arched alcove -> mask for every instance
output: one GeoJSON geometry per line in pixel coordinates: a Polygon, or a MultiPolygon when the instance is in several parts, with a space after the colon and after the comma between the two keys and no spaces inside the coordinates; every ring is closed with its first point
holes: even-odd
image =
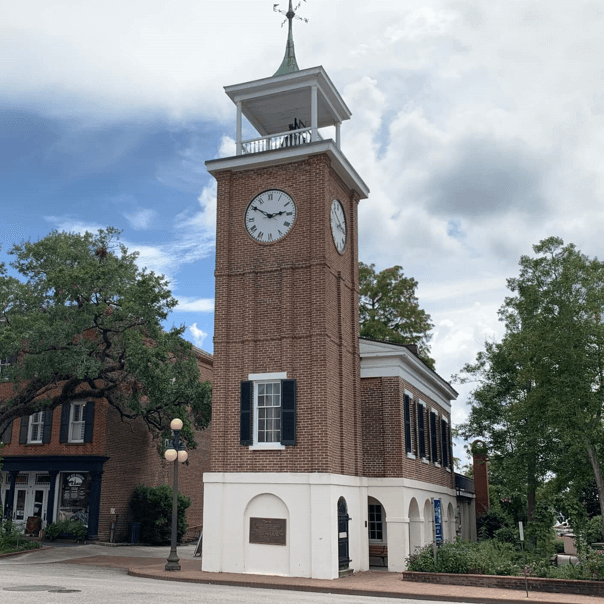
{"type": "Polygon", "coordinates": [[[416,499],[412,498],[410,502],[408,515],[409,519],[409,553],[412,554],[416,552],[416,550],[422,547],[421,520],[418,503],[416,499]]]}
{"type": "Polygon", "coordinates": [[[433,542],[433,507],[430,499],[426,499],[424,505],[424,535],[423,544],[425,545],[429,544],[433,542]]]}
{"type": "MultiPolygon", "coordinates": [[[[283,500],[271,493],[264,493],[256,496],[249,501],[245,509],[243,533],[244,545],[244,572],[260,574],[276,574],[288,576],[290,572],[290,520],[288,507],[283,500]],[[270,525],[271,521],[275,521],[276,532],[280,532],[285,521],[285,544],[261,543],[252,543],[251,522],[256,526],[264,524],[270,525]]],[[[270,541],[278,541],[282,539],[270,537],[270,541]]]]}
{"type": "Polygon", "coordinates": [[[447,509],[447,529],[446,540],[450,542],[455,542],[455,511],[452,503],[449,503],[447,509]]]}

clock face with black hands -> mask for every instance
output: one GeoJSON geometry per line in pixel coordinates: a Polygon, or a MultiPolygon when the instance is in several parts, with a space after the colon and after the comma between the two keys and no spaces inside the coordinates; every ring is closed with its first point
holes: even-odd
{"type": "Polygon", "coordinates": [[[247,207],[244,218],[246,230],[253,239],[261,243],[273,243],[280,240],[288,234],[292,227],[296,217],[296,206],[292,198],[285,192],[276,189],[272,189],[263,192],[256,196],[247,207]]]}
{"type": "Polygon", "coordinates": [[[346,225],[346,220],[344,210],[341,203],[337,200],[333,200],[331,207],[330,218],[332,235],[334,243],[338,252],[341,254],[343,253],[346,245],[347,236],[346,225]]]}

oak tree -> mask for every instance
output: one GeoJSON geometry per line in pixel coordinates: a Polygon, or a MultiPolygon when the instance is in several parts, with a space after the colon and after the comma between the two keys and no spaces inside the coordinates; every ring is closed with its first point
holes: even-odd
{"type": "Polygon", "coordinates": [[[430,315],[420,308],[418,299],[415,292],[418,283],[415,279],[405,276],[402,267],[397,265],[377,272],[374,264],[369,265],[359,262],[360,303],[359,308],[361,337],[401,344],[417,344],[419,355],[430,367],[434,368],[434,361],[430,357],[429,343],[433,326],[430,315]]]}
{"type": "Polygon", "coordinates": [[[15,418],[78,400],[105,400],[118,411],[123,420],[141,418],[153,435],[166,434],[171,418],[180,417],[184,423],[182,437],[189,446],[195,445],[193,428],[204,428],[210,421],[210,383],[202,383],[191,345],[182,338],[184,327],[163,330],[162,323],[178,302],[170,292],[166,278],[137,266],[137,253],[130,253],[119,239],[119,230],[108,228],[97,233],[78,234],[54,231],[37,242],[23,242],[11,248],[13,275],[9,274],[5,265],[0,266],[0,358],[11,360],[2,366],[2,377],[6,382],[0,402],[0,435],[15,418]]]}

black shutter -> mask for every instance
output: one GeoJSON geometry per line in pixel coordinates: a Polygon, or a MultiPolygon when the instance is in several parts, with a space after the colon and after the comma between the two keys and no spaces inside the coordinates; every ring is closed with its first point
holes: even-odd
{"type": "Polygon", "coordinates": [[[448,467],[448,457],[447,434],[447,424],[444,419],[441,419],[441,437],[442,459],[442,463],[443,467],[448,467]]]}
{"type": "Polygon", "coordinates": [[[282,395],[281,418],[281,445],[296,445],[296,380],[289,379],[282,381],[282,395]]]}
{"type": "Polygon", "coordinates": [[[453,453],[453,446],[451,436],[451,429],[449,425],[447,423],[447,432],[449,448],[449,466],[452,471],[453,469],[454,464],[453,453]]]}
{"type": "Polygon", "coordinates": [[[433,412],[431,412],[430,417],[431,444],[432,458],[433,463],[438,463],[438,450],[437,427],[437,415],[433,412]]]}
{"type": "Polygon", "coordinates": [[[421,458],[426,458],[425,443],[425,438],[424,415],[424,406],[418,403],[417,409],[418,411],[419,440],[419,453],[421,458]]]}
{"type": "Polygon", "coordinates": [[[68,442],[69,434],[69,429],[70,409],[71,405],[65,402],[62,406],[61,414],[60,437],[60,443],[64,443],[68,442]]]}
{"type": "Polygon", "coordinates": [[[253,381],[242,381],[240,387],[240,445],[248,446],[252,444],[252,414],[253,392],[253,381]]]}
{"type": "Polygon", "coordinates": [[[418,414],[417,403],[415,400],[413,406],[414,407],[415,415],[413,424],[414,436],[414,448],[413,452],[416,457],[418,456],[418,423],[417,418],[418,414]]]}
{"type": "Polygon", "coordinates": [[[405,394],[404,397],[404,412],[405,432],[405,436],[406,452],[410,454],[412,449],[411,438],[411,432],[410,409],[410,405],[409,396],[405,394]]]}
{"type": "Polygon", "coordinates": [[[11,442],[13,421],[11,420],[8,425],[3,434],[1,439],[0,439],[4,444],[8,444],[11,442]]]}
{"type": "Polygon", "coordinates": [[[26,444],[27,440],[29,420],[29,416],[22,416],[20,420],[20,424],[19,443],[22,444],[26,444]]]}
{"type": "Polygon", "coordinates": [[[84,408],[84,419],[85,423],[84,438],[84,443],[91,443],[93,438],[94,418],[95,402],[91,401],[87,402],[84,408]]]}
{"type": "Polygon", "coordinates": [[[46,444],[50,443],[51,439],[51,435],[53,415],[53,409],[48,409],[44,411],[44,419],[43,432],[42,443],[46,444]]]}

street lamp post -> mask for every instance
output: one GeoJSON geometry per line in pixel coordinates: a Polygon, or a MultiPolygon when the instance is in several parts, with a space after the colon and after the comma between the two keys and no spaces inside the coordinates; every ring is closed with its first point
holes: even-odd
{"type": "Polygon", "coordinates": [[[182,420],[176,418],[171,421],[170,426],[173,433],[173,439],[171,445],[166,451],[164,456],[167,461],[174,461],[174,467],[173,499],[172,510],[171,545],[170,553],[167,559],[165,570],[170,571],[181,570],[177,553],[177,528],[178,506],[178,464],[183,463],[187,460],[188,454],[184,447],[180,442],[180,431],[183,426],[182,420]]]}

